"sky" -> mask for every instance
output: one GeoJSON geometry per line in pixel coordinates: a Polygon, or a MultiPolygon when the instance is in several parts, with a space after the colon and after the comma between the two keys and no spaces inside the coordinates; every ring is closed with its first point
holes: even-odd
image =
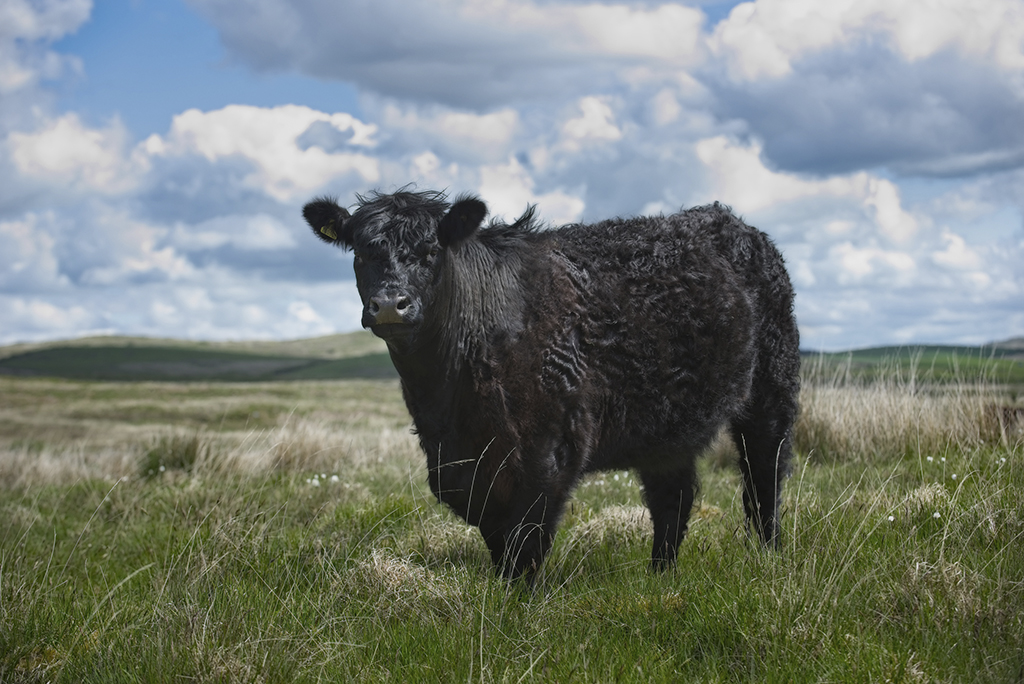
{"type": "Polygon", "coordinates": [[[549,225],[673,211],[718,200],[773,238],[786,260],[797,293],[796,311],[804,349],[838,350],[890,344],[979,344],[1024,335],[1024,0],[781,0],[731,1],[468,0],[1,0],[0,5],[0,344],[110,334],[201,339],[292,339],[355,330],[361,317],[349,254],[318,242],[301,218],[301,206],[324,193],[351,207],[357,193],[414,187],[479,194],[494,215],[514,219],[532,203],[549,225]]]}

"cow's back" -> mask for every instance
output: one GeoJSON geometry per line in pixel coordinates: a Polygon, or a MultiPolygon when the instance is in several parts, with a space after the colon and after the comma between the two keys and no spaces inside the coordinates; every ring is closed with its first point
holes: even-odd
{"type": "Polygon", "coordinates": [[[562,387],[581,401],[582,420],[597,430],[590,468],[664,462],[662,451],[701,450],[714,436],[719,426],[741,409],[749,390],[755,361],[754,342],[756,318],[747,280],[722,248],[721,231],[731,228],[687,212],[666,217],[625,219],[559,229],[551,235],[551,266],[564,284],[557,298],[569,314],[554,338],[572,338],[576,354],[547,353],[548,361],[541,374],[573,378],[562,387]],[[564,283],[571,283],[572,295],[566,295],[564,283]]]}

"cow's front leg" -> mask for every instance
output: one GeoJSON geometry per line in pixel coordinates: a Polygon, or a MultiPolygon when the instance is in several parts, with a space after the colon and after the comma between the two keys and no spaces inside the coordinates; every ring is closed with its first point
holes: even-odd
{"type": "Polygon", "coordinates": [[[502,576],[509,580],[523,577],[529,582],[537,571],[551,546],[558,523],[564,509],[565,498],[541,493],[523,497],[520,504],[513,504],[506,515],[488,517],[480,522],[480,530],[491,553],[492,560],[502,576]]]}
{"type": "Polygon", "coordinates": [[[643,487],[643,496],[651,515],[654,531],[651,568],[657,571],[665,570],[675,563],[679,546],[686,533],[697,488],[696,473],[692,459],[688,459],[687,465],[679,470],[666,472],[656,471],[638,471],[643,487]]]}

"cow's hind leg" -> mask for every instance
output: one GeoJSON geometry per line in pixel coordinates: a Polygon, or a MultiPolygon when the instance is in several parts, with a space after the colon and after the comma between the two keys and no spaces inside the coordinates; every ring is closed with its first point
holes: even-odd
{"type": "Polygon", "coordinates": [[[691,510],[697,489],[697,482],[694,462],[691,458],[685,468],[671,471],[640,471],[638,474],[643,485],[643,497],[652,517],[654,532],[652,554],[652,569],[660,571],[669,567],[675,562],[680,544],[686,533],[691,510]]]}
{"type": "Polygon", "coordinates": [[[782,482],[787,473],[791,456],[791,442],[790,433],[796,409],[783,406],[778,410],[766,409],[733,421],[731,428],[732,436],[740,455],[739,462],[743,483],[743,502],[748,525],[755,530],[765,545],[778,549],[780,541],[779,511],[782,482]]]}

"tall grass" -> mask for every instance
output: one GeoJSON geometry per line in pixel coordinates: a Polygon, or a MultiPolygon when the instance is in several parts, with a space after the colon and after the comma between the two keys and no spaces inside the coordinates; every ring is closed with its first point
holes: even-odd
{"type": "MultiPolygon", "coordinates": [[[[0,533],[0,682],[261,681],[861,681],[865,682],[1016,681],[1024,673],[1024,446],[1011,432],[984,422],[988,406],[1010,402],[992,384],[937,387],[891,373],[875,384],[810,369],[805,380],[794,470],[783,495],[784,550],[766,553],[745,534],[737,472],[715,458],[701,463],[702,494],[674,571],[648,573],[650,530],[636,483],[628,472],[589,477],[577,491],[551,553],[533,589],[496,579],[480,535],[434,502],[425,485],[424,465],[394,385],[310,385],[307,393],[263,386],[247,399],[234,387],[174,388],[173,405],[146,408],[171,419],[116,428],[112,417],[143,400],[128,386],[111,393],[54,441],[32,430],[38,412],[71,416],[83,395],[101,393],[103,386],[74,385],[57,405],[25,416],[8,406],[0,454],[0,515],[8,522],[0,533]],[[207,421],[197,425],[182,405],[203,405],[207,421]]],[[[10,386],[31,405],[36,389],[32,384],[10,386]]]]}
{"type": "Polygon", "coordinates": [[[971,448],[983,444],[1009,446],[1020,438],[1018,424],[1003,419],[1002,407],[1009,401],[1006,390],[984,375],[942,383],[924,382],[919,377],[917,356],[907,369],[894,362],[884,362],[873,379],[854,374],[850,364],[832,365],[818,357],[805,364],[801,394],[801,414],[794,431],[795,448],[817,460],[852,460],[874,462],[883,459],[940,454],[952,449],[971,448]]]}

